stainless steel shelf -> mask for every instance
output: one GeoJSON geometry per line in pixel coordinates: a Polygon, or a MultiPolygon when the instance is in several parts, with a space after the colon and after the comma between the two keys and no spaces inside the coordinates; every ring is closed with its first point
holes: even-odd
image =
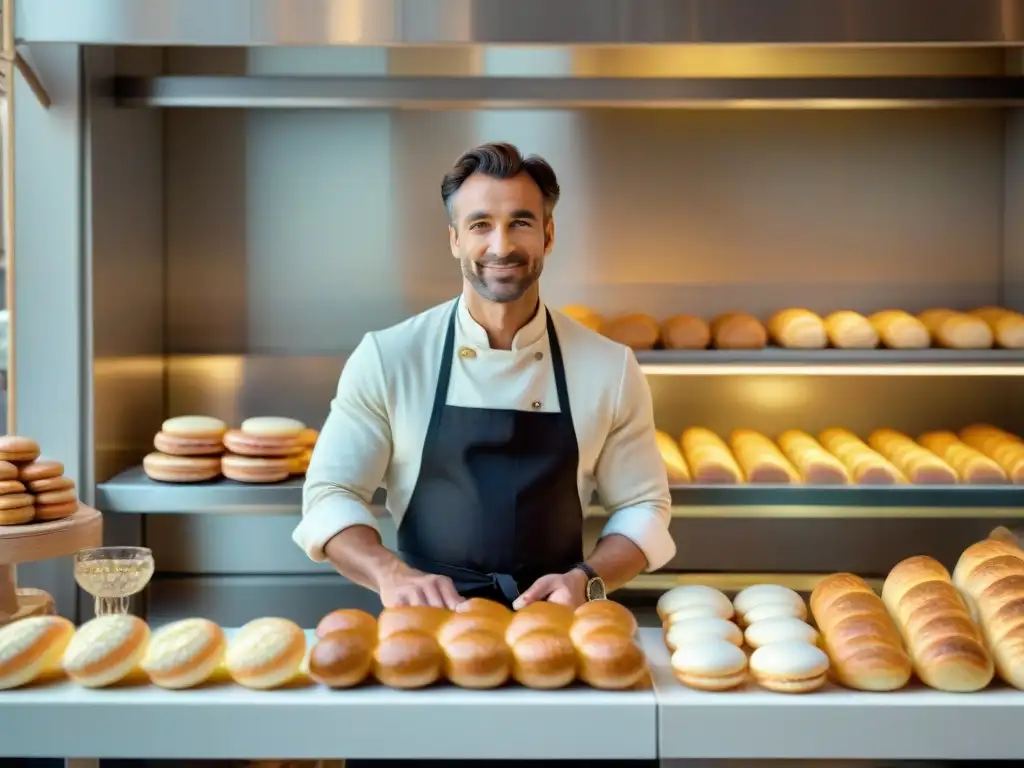
{"type": "Polygon", "coordinates": [[[642,108],[827,109],[1015,106],[1024,104],[1024,77],[879,77],[701,78],[460,77],[430,77],[168,76],[151,78],[119,78],[114,85],[117,103],[125,107],[208,108],[411,109],[642,108]]]}

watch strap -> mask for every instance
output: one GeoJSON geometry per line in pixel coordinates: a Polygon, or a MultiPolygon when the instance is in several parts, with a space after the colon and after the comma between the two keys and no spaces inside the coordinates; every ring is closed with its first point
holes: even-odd
{"type": "Polygon", "coordinates": [[[585,562],[582,562],[573,567],[582,571],[586,576],[588,580],[591,580],[600,578],[594,569],[590,565],[585,562]]]}

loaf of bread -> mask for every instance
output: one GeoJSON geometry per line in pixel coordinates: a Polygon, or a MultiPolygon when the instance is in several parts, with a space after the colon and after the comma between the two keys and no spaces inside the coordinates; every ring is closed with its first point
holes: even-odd
{"type": "Polygon", "coordinates": [[[879,335],[868,318],[856,312],[845,310],[841,310],[830,314],[824,318],[824,322],[828,339],[833,347],[841,349],[871,349],[879,346],[879,335]]]}
{"type": "Polygon", "coordinates": [[[998,675],[1007,683],[1019,689],[1024,689],[1024,552],[1015,543],[990,538],[967,548],[962,554],[954,570],[953,581],[964,597],[981,628],[983,636],[993,657],[998,675]]]}
{"type": "Polygon", "coordinates": [[[919,317],[928,330],[936,346],[953,349],[984,349],[991,348],[994,340],[992,330],[982,318],[966,313],[946,308],[937,308],[924,311],[919,317]]]}
{"type": "Polygon", "coordinates": [[[778,441],[780,448],[799,473],[803,482],[812,485],[829,485],[848,484],[851,480],[850,472],[842,462],[829,452],[816,440],[810,435],[799,430],[788,430],[779,436],[778,441]]]}
{"type": "Polygon", "coordinates": [[[853,574],[841,573],[828,576],[811,593],[811,612],[821,634],[821,645],[830,658],[832,674],[839,683],[849,688],[867,691],[888,691],[900,689],[907,684],[912,672],[911,660],[903,648],[900,636],[882,601],[864,580],[853,574]]]}
{"type": "Polygon", "coordinates": [[[733,431],[730,437],[730,446],[747,482],[752,483],[772,483],[781,484],[796,483],[800,481],[800,477],[796,470],[777,445],[764,435],[750,429],[738,429],[733,431]]]}
{"type": "Polygon", "coordinates": [[[1008,482],[1007,474],[997,462],[976,449],[971,447],[959,439],[956,434],[950,431],[933,431],[921,435],[918,439],[919,444],[939,457],[956,471],[959,481],[966,484],[1003,484],[1008,482]]]}
{"type": "Polygon", "coordinates": [[[823,446],[846,466],[855,484],[872,485],[886,485],[906,483],[906,479],[898,469],[888,460],[872,449],[858,437],[848,430],[836,428],[830,428],[820,433],[819,440],[823,446]]]}
{"type": "Polygon", "coordinates": [[[958,483],[958,474],[949,464],[902,433],[891,429],[878,429],[869,434],[868,445],[897,467],[910,482],[916,484],[936,484],[949,485],[958,483]]]}
{"type": "Polygon", "coordinates": [[[1024,349],[1024,314],[998,307],[984,307],[972,311],[970,314],[979,318],[988,324],[997,346],[1008,349],[1024,349]]]}
{"type": "Polygon", "coordinates": [[[960,432],[960,438],[966,445],[979,451],[999,464],[1013,484],[1024,485],[1024,441],[1013,435],[990,425],[980,424],[967,427],[960,432]]]}
{"type": "Polygon", "coordinates": [[[667,349],[704,349],[709,346],[711,339],[711,331],[709,325],[700,317],[684,314],[671,316],[662,323],[660,331],[663,346],[667,349]]]}
{"type": "Polygon", "coordinates": [[[666,468],[669,484],[682,484],[689,483],[691,479],[690,473],[682,454],[679,444],[668,434],[660,430],[656,430],[656,439],[660,455],[666,468]]]}
{"type": "Polygon", "coordinates": [[[923,322],[908,313],[901,310],[885,310],[874,314],[868,317],[883,346],[893,349],[919,349],[928,348],[931,344],[931,336],[923,322]]]}
{"type": "Polygon", "coordinates": [[[600,333],[602,329],[603,319],[599,314],[587,307],[579,305],[568,305],[561,308],[561,312],[592,330],[600,333]]]}
{"type": "Polygon", "coordinates": [[[954,692],[969,692],[983,689],[989,684],[995,673],[994,663],[978,626],[972,618],[967,605],[954,585],[947,570],[938,561],[926,556],[915,556],[902,561],[893,568],[883,584],[882,599],[902,636],[918,677],[927,685],[938,690],[954,692]]]}
{"type": "Polygon", "coordinates": [[[828,343],[828,338],[824,322],[820,316],[806,309],[798,308],[789,308],[777,312],[769,319],[768,328],[771,339],[777,345],[785,348],[804,349],[820,349],[826,347],[828,343]]]}
{"type": "Polygon", "coordinates": [[[684,431],[681,437],[681,442],[684,458],[690,470],[694,482],[700,484],[736,484],[742,482],[743,474],[731,451],[723,440],[710,430],[698,427],[691,427],[684,431]]]}
{"type": "Polygon", "coordinates": [[[768,337],[766,328],[755,318],[751,315],[739,312],[731,312],[716,317],[711,324],[713,347],[720,349],[761,349],[766,346],[768,337]]]}
{"type": "Polygon", "coordinates": [[[602,333],[609,338],[638,351],[649,350],[656,346],[660,337],[660,327],[656,320],[648,315],[641,313],[630,313],[602,322],[602,333]]]}

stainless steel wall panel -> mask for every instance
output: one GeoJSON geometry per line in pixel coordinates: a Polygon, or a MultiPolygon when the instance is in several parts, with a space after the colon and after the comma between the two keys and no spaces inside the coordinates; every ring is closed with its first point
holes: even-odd
{"type": "Polygon", "coordinates": [[[1003,250],[1004,266],[1003,301],[1007,306],[1019,311],[1024,311],[1024,108],[1008,112],[1006,120],[1005,155],[1005,180],[1003,216],[1003,250]]]}

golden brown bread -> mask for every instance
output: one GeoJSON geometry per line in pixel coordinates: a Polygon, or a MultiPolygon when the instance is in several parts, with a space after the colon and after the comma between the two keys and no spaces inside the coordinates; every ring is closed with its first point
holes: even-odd
{"type": "Polygon", "coordinates": [[[459,606],[459,615],[483,616],[500,622],[506,626],[512,619],[514,614],[510,609],[495,601],[479,597],[475,597],[467,600],[459,606]]]}
{"type": "Polygon", "coordinates": [[[820,433],[819,440],[822,446],[842,462],[849,472],[854,483],[866,485],[886,485],[906,483],[906,479],[899,470],[888,460],[871,448],[858,437],[848,430],[836,428],[830,428],[820,433]]]}
{"type": "Polygon", "coordinates": [[[752,483],[772,483],[781,484],[796,483],[800,481],[800,477],[796,470],[777,445],[764,435],[750,429],[738,429],[733,431],[730,437],[730,446],[747,482],[752,483]]]}
{"type": "Polygon", "coordinates": [[[841,310],[830,314],[824,318],[825,327],[829,342],[833,347],[841,349],[869,349],[876,348],[880,341],[878,333],[868,318],[856,312],[845,310],[841,310]]]}
{"type": "Polygon", "coordinates": [[[376,642],[378,632],[376,619],[367,612],[357,609],[340,609],[331,612],[323,617],[316,628],[316,637],[321,638],[333,632],[342,631],[356,631],[364,633],[376,642]]]}
{"type": "Polygon", "coordinates": [[[995,666],[978,626],[971,617],[969,609],[954,585],[945,567],[931,557],[915,556],[902,561],[893,568],[883,586],[882,599],[901,633],[918,677],[927,685],[939,690],[955,692],[967,692],[979,690],[987,686],[994,676],[995,666]]]}
{"type": "Polygon", "coordinates": [[[931,344],[931,336],[926,326],[917,318],[902,310],[884,310],[873,314],[868,318],[879,337],[883,346],[892,349],[919,349],[928,348],[931,344]]]}
{"type": "Polygon", "coordinates": [[[660,333],[663,346],[667,349],[704,349],[709,346],[711,339],[711,333],[710,326],[701,318],[693,315],[680,314],[671,317],[662,322],[660,333]]]}
{"type": "Polygon", "coordinates": [[[742,482],[743,474],[734,456],[724,441],[711,431],[700,427],[691,427],[682,432],[681,441],[684,458],[690,470],[694,482],[700,484],[736,484],[742,482]]]}
{"type": "Polygon", "coordinates": [[[427,606],[405,606],[386,609],[382,611],[378,618],[377,624],[378,632],[378,640],[382,641],[399,632],[413,631],[434,635],[444,622],[448,620],[452,612],[446,609],[427,606]]]}
{"type": "Polygon", "coordinates": [[[647,672],[646,657],[633,636],[619,627],[610,626],[590,632],[576,644],[580,679],[594,688],[608,690],[621,690],[629,688],[640,682],[647,672]]]}
{"type": "Polygon", "coordinates": [[[638,623],[633,613],[620,603],[609,599],[589,601],[582,604],[574,610],[574,624],[583,620],[604,619],[621,627],[627,634],[632,635],[637,631],[638,623]]]}
{"type": "Polygon", "coordinates": [[[511,646],[513,660],[512,673],[513,677],[517,682],[526,687],[546,690],[566,687],[575,680],[577,672],[577,654],[567,631],[561,628],[534,629],[514,641],[511,646]]]}
{"type": "Polygon", "coordinates": [[[825,485],[848,484],[852,480],[849,471],[843,463],[829,452],[816,440],[810,435],[799,430],[789,430],[779,435],[778,444],[782,451],[799,473],[804,483],[815,485],[825,485]]]}
{"type": "Polygon", "coordinates": [[[688,484],[691,479],[690,473],[678,443],[669,434],[657,429],[655,434],[659,452],[666,469],[669,484],[688,484]]]}
{"type": "Polygon", "coordinates": [[[603,319],[598,313],[587,307],[579,305],[568,305],[561,308],[561,312],[587,327],[599,333],[602,331],[603,319]]]}
{"type": "Polygon", "coordinates": [[[467,633],[489,632],[503,638],[509,622],[503,620],[494,616],[478,612],[459,612],[452,615],[437,631],[436,636],[438,641],[443,647],[449,642],[467,633]]]}
{"type": "Polygon", "coordinates": [[[442,678],[444,659],[442,651],[435,637],[422,631],[397,631],[380,640],[373,652],[373,674],[380,683],[393,688],[404,689],[422,688],[434,684],[442,678]]]}
{"type": "Polygon", "coordinates": [[[767,331],[760,321],[748,314],[739,312],[731,312],[716,317],[711,324],[713,347],[720,349],[761,349],[766,346],[768,336],[767,331]]]}
{"type": "Polygon", "coordinates": [[[990,328],[997,346],[1008,349],[1019,349],[1024,348],[1024,314],[1003,308],[989,306],[976,309],[969,313],[985,321],[990,328]]]}
{"type": "Polygon", "coordinates": [[[373,649],[377,638],[357,629],[331,631],[320,637],[311,650],[308,663],[309,675],[315,681],[332,688],[340,689],[353,687],[361,684],[369,677],[373,661],[373,649]]]}
{"type": "Polygon", "coordinates": [[[878,429],[869,434],[868,445],[898,468],[902,474],[914,484],[944,484],[951,485],[958,483],[958,475],[952,467],[933,453],[916,443],[909,437],[895,430],[889,429],[878,429]]]}
{"type": "Polygon", "coordinates": [[[1016,436],[989,425],[979,424],[964,428],[960,433],[960,439],[969,446],[981,452],[999,464],[1013,484],[1024,484],[1024,443],[1016,436]]]}
{"type": "Polygon", "coordinates": [[[959,481],[968,484],[1003,484],[1008,482],[1007,474],[997,462],[959,439],[953,431],[932,431],[918,437],[918,443],[944,461],[956,471],[959,481]]]}
{"type": "Polygon", "coordinates": [[[825,324],[821,317],[807,309],[797,308],[789,308],[777,312],[769,318],[768,329],[770,337],[775,344],[781,347],[799,349],[823,349],[828,345],[828,339],[825,324]]]}
{"type": "Polygon", "coordinates": [[[572,608],[549,602],[541,601],[529,605],[515,613],[505,632],[506,643],[513,646],[519,638],[535,630],[555,630],[567,633],[575,618],[572,608]]]}
{"type": "Polygon", "coordinates": [[[470,689],[490,689],[500,687],[508,681],[511,671],[511,652],[500,633],[476,630],[457,635],[441,645],[444,656],[444,675],[454,686],[470,689]]]}
{"type": "Polygon", "coordinates": [[[832,674],[840,684],[856,690],[887,691],[900,689],[908,682],[912,671],[911,660],[902,647],[899,635],[882,601],[860,577],[845,572],[827,577],[818,584],[810,598],[811,611],[821,633],[821,645],[830,658],[832,674]]]}
{"type": "Polygon", "coordinates": [[[953,349],[984,349],[991,348],[994,340],[991,328],[982,318],[966,313],[946,308],[936,308],[923,311],[919,318],[928,330],[936,346],[953,349]]]}
{"type": "Polygon", "coordinates": [[[963,551],[954,569],[952,577],[954,585],[964,593],[974,598],[991,583],[987,580],[978,581],[984,577],[979,571],[984,568],[996,572],[996,579],[1015,574],[1019,571],[1014,570],[1016,561],[1024,560],[1020,548],[1009,542],[988,538],[971,545],[963,551]],[[1004,572],[1003,567],[1011,569],[1004,572]]]}
{"type": "Polygon", "coordinates": [[[660,327],[656,320],[648,315],[641,313],[631,313],[606,320],[602,325],[602,333],[609,338],[633,349],[639,351],[653,349],[657,344],[660,337],[660,327]]]}

